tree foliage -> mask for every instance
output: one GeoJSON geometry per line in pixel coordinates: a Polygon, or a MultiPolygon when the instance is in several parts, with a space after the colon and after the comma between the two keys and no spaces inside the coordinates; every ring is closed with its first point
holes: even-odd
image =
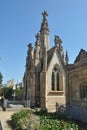
{"type": "Polygon", "coordinates": [[[12,95],[13,91],[12,87],[4,87],[0,89],[0,96],[4,95],[5,98],[10,100],[11,98],[12,100],[12,95]]]}
{"type": "Polygon", "coordinates": [[[0,88],[0,96],[4,95],[3,94],[3,88],[0,88]]]}
{"type": "Polygon", "coordinates": [[[0,96],[4,95],[5,98],[9,100],[13,100],[14,97],[13,96],[14,92],[15,94],[15,100],[22,100],[23,95],[23,91],[24,90],[20,89],[13,90],[13,87],[9,86],[11,87],[6,87],[0,88],[0,96]]]}
{"type": "Polygon", "coordinates": [[[16,100],[22,100],[23,94],[23,90],[21,89],[16,89],[15,92],[16,96],[16,100]]]}
{"type": "Polygon", "coordinates": [[[12,87],[5,87],[4,90],[4,94],[5,98],[11,100],[12,99],[12,95],[13,91],[12,87]]]}

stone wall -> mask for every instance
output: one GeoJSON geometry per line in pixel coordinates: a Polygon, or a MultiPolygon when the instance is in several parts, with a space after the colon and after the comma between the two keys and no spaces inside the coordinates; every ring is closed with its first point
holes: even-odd
{"type": "Polygon", "coordinates": [[[69,71],[68,80],[69,85],[68,87],[68,91],[69,95],[67,95],[67,105],[68,103],[67,108],[67,112],[70,117],[75,119],[83,121],[87,121],[87,98],[85,99],[86,98],[81,98],[81,92],[80,87],[82,83],[84,87],[84,83],[87,83],[87,66],[83,65],[85,66],[79,66],[78,64],[77,68],[75,65],[75,69],[69,71]]]}
{"type": "Polygon", "coordinates": [[[58,111],[57,108],[59,104],[64,105],[65,105],[65,96],[54,96],[56,95],[47,97],[46,102],[46,106],[48,110],[48,111],[53,112],[58,111]]]}
{"type": "Polygon", "coordinates": [[[70,105],[72,106],[67,106],[67,113],[69,117],[74,119],[82,121],[87,122],[87,106],[75,105],[70,105]]]}

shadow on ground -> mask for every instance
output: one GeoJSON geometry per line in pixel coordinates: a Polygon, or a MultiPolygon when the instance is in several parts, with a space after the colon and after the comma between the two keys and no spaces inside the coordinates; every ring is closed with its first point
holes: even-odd
{"type": "Polygon", "coordinates": [[[14,130],[14,128],[11,120],[8,120],[7,123],[11,129],[12,130],[14,130]]]}

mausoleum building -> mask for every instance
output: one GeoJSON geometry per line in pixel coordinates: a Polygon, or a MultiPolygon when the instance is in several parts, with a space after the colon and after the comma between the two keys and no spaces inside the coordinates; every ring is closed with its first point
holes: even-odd
{"type": "Polygon", "coordinates": [[[59,36],[55,35],[54,40],[54,45],[51,49],[50,44],[50,31],[47,19],[48,14],[45,10],[42,14],[43,17],[39,33],[37,33],[35,37],[36,37],[35,45],[34,49],[31,42],[28,46],[28,48],[26,60],[26,66],[23,80],[24,84],[24,99],[26,100],[30,100],[30,103],[31,107],[39,107],[44,109],[45,108],[49,110],[47,111],[56,111],[58,108],[58,106],[66,106],[66,111],[68,115],[72,117],[77,119],[79,117],[80,120],[84,120],[87,121],[87,53],[85,50],[81,49],[73,64],[69,64],[69,60],[68,54],[67,50],[65,56],[63,50],[62,42],[61,38],[59,36]]]}

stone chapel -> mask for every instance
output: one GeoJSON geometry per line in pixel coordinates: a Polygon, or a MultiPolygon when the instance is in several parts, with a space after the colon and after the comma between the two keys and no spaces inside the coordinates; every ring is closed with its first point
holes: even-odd
{"type": "Polygon", "coordinates": [[[57,110],[57,106],[66,106],[66,110],[67,114],[73,118],[82,120],[87,121],[87,53],[85,50],[81,49],[73,64],[69,64],[69,60],[68,54],[67,50],[65,56],[63,50],[62,42],[61,38],[59,36],[55,35],[54,40],[54,45],[51,49],[50,46],[50,41],[49,34],[50,32],[47,19],[48,14],[45,10],[42,14],[43,17],[39,33],[36,34],[35,48],[33,48],[31,42],[28,46],[28,48],[26,60],[26,64],[24,76],[23,80],[24,86],[24,99],[26,100],[30,100],[30,106],[33,107],[39,107],[43,109],[45,108],[49,111],[55,111],[57,110]]]}

